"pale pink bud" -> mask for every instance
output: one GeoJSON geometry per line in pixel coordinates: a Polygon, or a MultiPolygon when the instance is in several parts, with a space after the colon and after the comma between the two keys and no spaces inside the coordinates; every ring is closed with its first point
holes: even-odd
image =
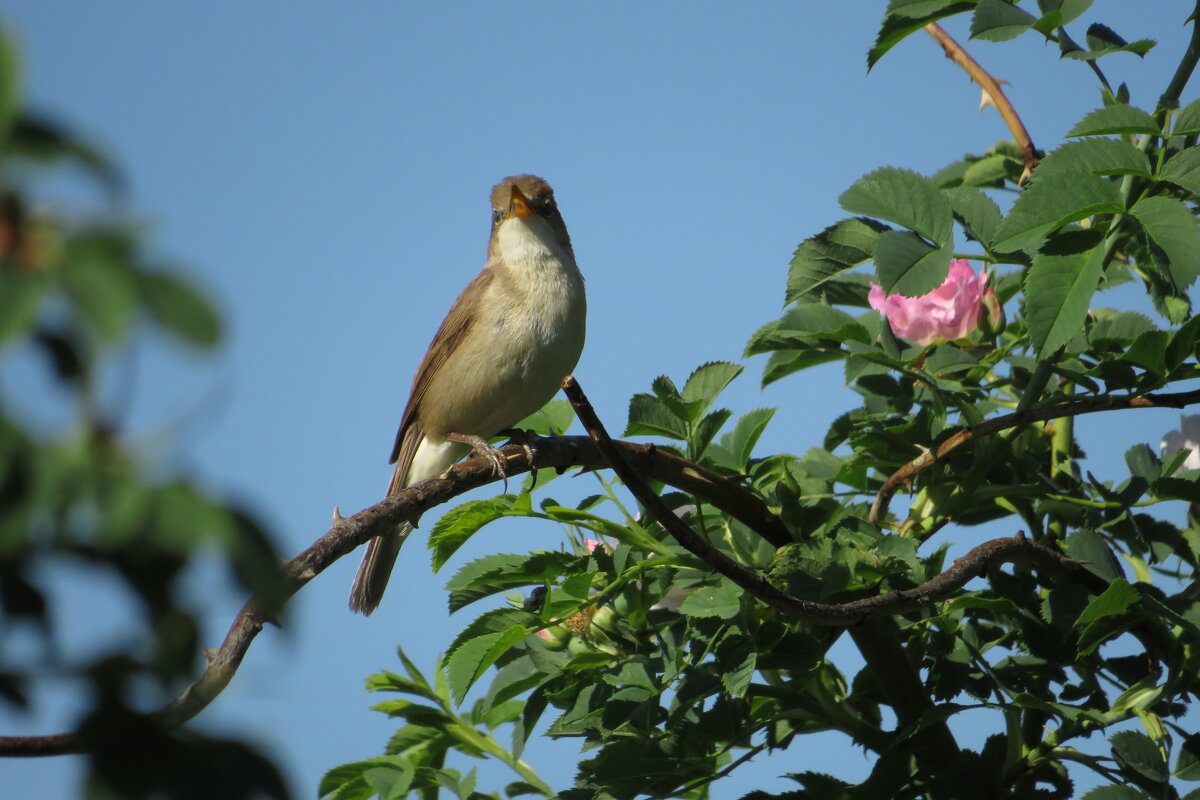
{"type": "Polygon", "coordinates": [[[976,275],[966,260],[956,259],[951,262],[947,277],[941,286],[926,295],[910,298],[897,294],[885,296],[880,286],[872,282],[868,297],[869,306],[884,314],[895,334],[923,346],[939,341],[951,341],[965,337],[978,326],[983,295],[987,284],[987,274],[976,275]]]}

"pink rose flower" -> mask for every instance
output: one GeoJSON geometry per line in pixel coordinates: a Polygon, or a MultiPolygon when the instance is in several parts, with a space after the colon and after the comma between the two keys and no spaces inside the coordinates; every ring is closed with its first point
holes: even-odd
{"type": "Polygon", "coordinates": [[[988,280],[986,273],[975,274],[966,260],[956,259],[951,262],[946,280],[940,287],[923,296],[910,298],[897,294],[885,296],[880,286],[872,282],[868,297],[870,307],[884,314],[895,334],[923,346],[939,341],[949,341],[963,338],[978,327],[981,307],[988,280]]]}

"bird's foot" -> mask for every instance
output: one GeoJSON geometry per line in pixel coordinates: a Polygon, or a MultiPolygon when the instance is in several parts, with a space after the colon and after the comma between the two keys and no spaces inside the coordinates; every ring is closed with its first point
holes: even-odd
{"type": "Polygon", "coordinates": [[[479,436],[454,433],[447,433],[446,438],[452,441],[470,445],[476,453],[490,462],[497,475],[503,479],[504,492],[507,492],[507,472],[505,466],[505,459],[501,451],[479,436]]]}
{"type": "Polygon", "coordinates": [[[534,452],[531,444],[541,437],[532,429],[505,428],[497,434],[509,437],[510,441],[521,446],[525,454],[530,471],[532,480],[530,487],[531,492],[536,485],[537,479],[537,470],[534,464],[534,452]]]}

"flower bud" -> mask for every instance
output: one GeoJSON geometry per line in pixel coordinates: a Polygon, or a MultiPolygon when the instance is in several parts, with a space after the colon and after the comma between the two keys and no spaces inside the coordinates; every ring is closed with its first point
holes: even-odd
{"type": "Polygon", "coordinates": [[[981,309],[978,326],[982,334],[988,338],[994,338],[1002,334],[1006,327],[1006,316],[1002,305],[994,289],[989,288],[984,292],[981,302],[981,309]]]}

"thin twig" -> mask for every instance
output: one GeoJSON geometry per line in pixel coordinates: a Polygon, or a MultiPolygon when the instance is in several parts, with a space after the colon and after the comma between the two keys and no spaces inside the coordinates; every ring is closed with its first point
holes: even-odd
{"type": "Polygon", "coordinates": [[[1029,175],[1039,162],[1033,142],[1017,112],[1002,90],[998,81],[994,78],[977,62],[937,23],[929,23],[924,27],[925,31],[941,45],[947,57],[964,69],[986,94],[1009,128],[1020,149],[1022,159],[1025,166],[1020,183],[1029,175]]]}
{"type": "Polygon", "coordinates": [[[868,519],[874,524],[879,524],[885,516],[891,499],[900,487],[909,484],[918,473],[940,462],[961,446],[982,437],[1007,429],[1036,422],[1100,412],[1134,408],[1181,408],[1200,402],[1200,390],[1167,394],[1149,394],[1132,397],[1118,397],[1108,396],[1078,399],[1065,403],[1015,412],[962,428],[951,434],[932,449],[923,450],[920,455],[897,470],[887,479],[874,500],[868,519]]]}

